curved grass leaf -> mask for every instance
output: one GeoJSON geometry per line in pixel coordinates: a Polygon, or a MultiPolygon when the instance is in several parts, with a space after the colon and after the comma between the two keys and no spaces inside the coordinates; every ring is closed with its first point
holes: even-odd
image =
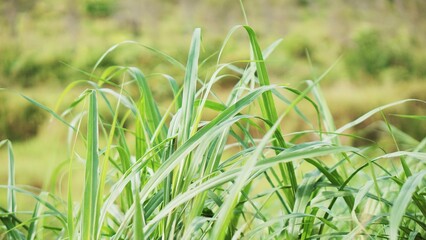
{"type": "MultiPolygon", "coordinates": [[[[415,99],[405,99],[403,100],[402,100],[390,103],[383,106],[378,107],[368,112],[355,120],[351,122],[346,124],[335,131],[336,134],[342,133],[347,130],[361,123],[372,116],[373,115],[382,111],[385,109],[405,103],[410,102],[417,102],[426,103],[426,101],[423,101],[415,99]]],[[[329,138],[335,137],[337,135],[330,137],[329,138]]]]}
{"type": "Polygon", "coordinates": [[[42,109],[46,111],[61,122],[65,124],[67,126],[74,130],[75,130],[73,126],[71,125],[60,116],[53,111],[53,110],[42,104],[33,99],[21,94],[22,98],[23,97],[30,102],[36,106],[41,108],[42,109]]]}

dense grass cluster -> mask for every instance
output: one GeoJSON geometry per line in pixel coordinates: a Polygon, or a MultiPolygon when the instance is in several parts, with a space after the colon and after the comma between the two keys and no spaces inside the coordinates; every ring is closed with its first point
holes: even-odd
{"type": "MultiPolygon", "coordinates": [[[[264,60],[279,42],[273,44],[262,51],[253,30],[247,26],[233,28],[224,45],[237,29],[247,32],[250,43],[251,60],[240,61],[248,65],[241,69],[232,63],[220,63],[222,49],[218,55],[218,63],[207,77],[199,76],[201,33],[198,28],[194,31],[186,66],[154,49],[147,48],[186,73],[182,84],[167,74],[156,75],[154,79],[164,78],[173,93],[173,99],[166,108],[155,99],[149,86],[149,79],[137,67],[111,66],[98,76],[90,75],[91,80],[72,82],[64,92],[64,97],[73,88],[84,86],[86,88],[63,113],[59,114],[34,100],[26,99],[45,110],[69,128],[69,154],[66,162],[68,179],[65,199],[58,193],[15,185],[12,143],[7,140],[0,142],[0,146],[9,150],[9,184],[0,186],[7,192],[7,206],[0,207],[0,238],[19,239],[273,239],[363,238],[424,239],[426,232],[425,168],[426,154],[426,138],[419,142],[393,127],[384,117],[383,125],[394,141],[394,151],[390,152],[368,141],[368,145],[360,147],[345,146],[341,138],[358,138],[348,130],[371,117],[396,105],[412,102],[425,103],[420,100],[408,99],[377,108],[339,128],[334,125],[332,116],[318,84],[327,72],[313,80],[307,80],[303,90],[270,83],[264,60]],[[72,191],[75,183],[71,180],[76,167],[83,165],[85,169],[82,199],[72,191]],[[221,99],[214,91],[215,85],[231,78],[239,79],[225,99],[221,99]],[[286,121],[300,121],[310,126],[312,130],[289,133],[285,131],[286,121]],[[35,199],[36,203],[31,211],[17,207],[16,194],[35,199]],[[310,120],[299,105],[306,102],[314,110],[317,117],[310,120]]],[[[424,121],[424,116],[410,116],[413,121],[424,121]]],[[[99,60],[98,64],[114,47],[99,60]]]]}

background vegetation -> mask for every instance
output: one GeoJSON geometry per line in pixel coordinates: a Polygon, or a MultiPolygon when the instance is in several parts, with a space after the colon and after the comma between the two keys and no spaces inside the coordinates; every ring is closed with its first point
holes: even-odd
{"type": "MultiPolygon", "coordinates": [[[[187,61],[189,40],[195,27],[203,28],[200,57],[205,62],[198,75],[207,78],[216,66],[217,52],[221,47],[225,36],[235,24],[244,24],[244,18],[238,1],[197,1],[185,0],[175,1],[131,0],[65,1],[61,3],[48,1],[4,1],[0,3],[0,27],[0,87],[8,89],[0,92],[0,139],[13,139],[16,162],[16,179],[18,183],[46,189],[66,186],[52,184],[52,179],[66,178],[66,175],[56,176],[58,165],[69,159],[63,154],[70,151],[63,125],[40,108],[21,97],[18,93],[22,93],[53,109],[63,89],[75,80],[86,79],[100,56],[114,44],[127,40],[132,40],[163,51],[183,64],[187,61]]],[[[352,121],[370,110],[392,101],[409,98],[425,100],[426,85],[424,81],[426,57],[420,50],[426,48],[426,31],[425,2],[420,0],[406,1],[343,1],[331,4],[326,1],[268,1],[244,3],[249,23],[256,31],[262,50],[279,38],[283,39],[266,61],[271,82],[304,91],[306,79],[315,79],[337,62],[321,83],[325,98],[332,112],[337,127],[352,121]]],[[[392,112],[375,115],[350,130],[378,144],[387,151],[399,150],[380,120],[385,120],[411,138],[411,144],[422,141],[426,134],[424,121],[410,119],[401,115],[425,116],[425,105],[418,102],[410,102],[392,108],[392,112]]],[[[141,68],[149,78],[154,78],[158,72],[175,77],[177,84],[182,84],[185,72],[175,65],[165,64],[165,60],[159,55],[133,44],[123,44],[103,59],[92,77],[99,76],[110,66],[136,66],[141,68]]],[[[244,69],[250,57],[248,35],[237,31],[227,44],[222,58],[223,62],[239,61],[234,65],[244,69]]],[[[164,88],[164,80],[150,86],[161,111],[165,111],[174,92],[164,88]]],[[[241,75],[230,70],[229,75],[225,74],[226,81],[221,81],[213,86],[218,98],[224,100],[241,75]]],[[[310,129],[309,124],[295,120],[287,120],[285,124],[285,133],[292,133],[310,129]]],[[[71,89],[62,106],[70,104],[86,87],[71,89]]],[[[359,138],[343,138],[344,143],[362,147],[367,142],[359,138]]],[[[300,107],[309,119],[315,119],[317,113],[302,103],[300,107]]],[[[106,123],[112,121],[114,116],[109,115],[107,107],[103,106],[99,110],[106,123]]],[[[8,168],[0,168],[0,184],[6,184],[8,180],[8,168]]],[[[72,177],[77,183],[81,180],[84,173],[77,171],[72,177]]],[[[7,152],[2,147],[2,163],[6,166],[7,152]]],[[[298,141],[313,140],[315,136],[303,135],[298,141]]],[[[79,184],[71,186],[77,194],[81,192],[79,184]]],[[[3,207],[7,199],[1,199],[0,203],[3,207]]],[[[129,90],[130,97],[137,94],[129,90]]],[[[116,85],[122,79],[114,79],[116,85]]],[[[119,117],[126,116],[124,110],[119,117]]],[[[31,200],[22,197],[23,202],[31,200]]],[[[135,123],[129,121],[127,127],[135,123]]]]}

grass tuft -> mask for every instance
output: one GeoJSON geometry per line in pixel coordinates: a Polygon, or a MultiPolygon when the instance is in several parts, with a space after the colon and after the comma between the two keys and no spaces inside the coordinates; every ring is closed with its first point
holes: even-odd
{"type": "MultiPolygon", "coordinates": [[[[418,140],[391,125],[384,114],[393,107],[411,102],[426,104],[423,100],[406,99],[376,108],[340,127],[335,126],[335,121],[319,85],[334,65],[317,78],[305,81],[298,89],[281,84],[280,79],[271,81],[267,69],[267,59],[280,41],[275,42],[262,51],[253,28],[247,26],[237,26],[230,31],[218,53],[216,64],[211,66],[203,58],[200,28],[194,30],[188,53],[186,65],[160,51],[132,42],[126,42],[113,46],[98,61],[86,80],[75,81],[64,90],[54,110],[28,97],[23,98],[49,113],[69,130],[68,155],[63,153],[69,167],[62,163],[54,174],[54,180],[65,171],[68,175],[66,199],[53,188],[51,193],[16,184],[13,151],[11,142],[7,140],[0,141],[0,148],[6,147],[9,170],[8,184],[0,187],[7,192],[7,207],[0,206],[0,238],[21,239],[269,239],[365,238],[423,239],[426,234],[425,166],[426,162],[426,138],[418,140]],[[167,74],[146,74],[139,68],[132,66],[112,66],[99,73],[97,68],[108,54],[124,44],[140,45],[183,72],[183,82],[167,74]],[[380,113],[385,121],[378,123],[380,129],[391,139],[390,144],[368,140],[365,145],[349,146],[347,138],[366,139],[357,135],[356,127],[380,113]],[[220,63],[226,44],[240,28],[248,37],[250,58],[230,63],[220,63]],[[151,91],[151,85],[160,78],[166,81],[170,95],[161,100],[151,91]],[[60,113],[64,100],[82,86],[82,92],[60,113]],[[17,198],[22,196],[35,202],[30,211],[18,203],[17,198]],[[287,126],[295,121],[310,128],[291,133],[287,126]],[[230,89],[223,87],[230,77],[239,79],[230,89]],[[84,174],[82,185],[73,181],[74,177],[84,174]],[[81,194],[75,193],[74,188],[83,189],[81,194]]],[[[425,117],[409,113],[395,116],[414,121],[424,121],[425,117]]]]}

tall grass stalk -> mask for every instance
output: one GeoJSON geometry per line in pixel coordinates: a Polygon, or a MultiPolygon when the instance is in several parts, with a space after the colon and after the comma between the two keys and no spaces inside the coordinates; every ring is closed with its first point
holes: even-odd
{"type": "MultiPolygon", "coordinates": [[[[158,50],[130,41],[115,45],[100,58],[86,80],[75,81],[65,89],[54,110],[30,98],[24,98],[48,112],[69,130],[69,152],[61,166],[68,164],[67,197],[55,192],[35,194],[32,187],[15,185],[14,157],[11,143],[7,140],[0,141],[0,147],[7,149],[7,163],[9,167],[8,184],[0,186],[6,193],[6,207],[0,206],[0,238],[19,239],[300,239],[358,238],[424,239],[426,234],[425,166],[426,162],[426,138],[419,141],[402,132],[386,120],[378,125],[393,139],[395,146],[382,146],[371,141],[365,141],[365,146],[356,147],[343,144],[352,138],[359,138],[354,127],[401,104],[426,104],[423,100],[407,99],[376,108],[341,127],[335,126],[333,115],[319,86],[333,66],[318,77],[304,82],[296,88],[281,84],[280,78],[271,82],[267,69],[267,59],[281,41],[277,41],[262,50],[253,29],[247,26],[237,26],[231,30],[218,54],[217,64],[210,67],[208,76],[199,74],[203,67],[201,30],[197,28],[193,34],[185,65],[158,50]],[[134,44],[163,59],[184,75],[183,81],[166,74],[146,74],[135,66],[112,66],[99,73],[98,67],[109,54],[127,44],[134,44]],[[244,31],[250,44],[248,51],[251,57],[236,63],[221,63],[221,57],[225,55],[225,45],[238,30],[244,31]],[[151,84],[162,84],[170,87],[168,100],[160,99],[152,93],[151,84]],[[80,88],[86,88],[61,114],[62,101],[80,88]],[[28,211],[29,206],[18,206],[16,194],[36,200],[35,206],[28,211]],[[287,128],[289,121],[299,121],[312,129],[292,132],[287,128]],[[220,81],[226,81],[229,76],[238,76],[238,82],[230,89],[220,88],[220,81]],[[73,181],[79,173],[75,166],[83,166],[85,177],[81,184],[73,181]],[[229,91],[226,101],[217,97],[217,86],[223,91],[229,91]],[[82,189],[80,195],[71,189],[82,189]],[[306,110],[306,105],[310,106],[312,111],[306,110]]],[[[424,121],[424,116],[395,115],[417,121],[424,121]]],[[[51,181],[51,189],[55,189],[57,182],[51,181]]],[[[58,167],[54,175],[59,175],[62,167],[58,167]]]]}

